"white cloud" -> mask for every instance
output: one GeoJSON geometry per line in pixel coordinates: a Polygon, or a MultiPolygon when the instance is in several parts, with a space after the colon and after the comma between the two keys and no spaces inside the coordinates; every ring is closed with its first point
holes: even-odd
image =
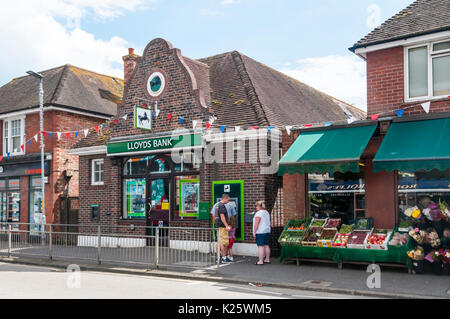
{"type": "Polygon", "coordinates": [[[238,3],[241,1],[239,0],[223,0],[219,3],[222,5],[228,5],[238,3]]]}
{"type": "Polygon", "coordinates": [[[0,77],[0,83],[6,83],[13,77],[23,75],[29,69],[39,71],[69,63],[81,67],[105,74],[123,77],[123,70],[121,57],[127,53],[127,41],[119,37],[113,37],[109,39],[99,39],[93,34],[82,29],[79,21],[84,18],[102,19],[113,19],[124,14],[128,11],[132,11],[154,0],[15,0],[2,3],[0,14],[0,29],[2,33],[0,40],[0,59],[2,63],[2,73],[0,77]]]}
{"type": "Polygon", "coordinates": [[[280,71],[296,79],[321,91],[336,98],[360,108],[366,110],[367,106],[366,87],[366,63],[358,57],[349,55],[342,56],[332,55],[333,56],[317,57],[302,59],[297,61],[298,65],[294,67],[280,69],[280,71]]]}

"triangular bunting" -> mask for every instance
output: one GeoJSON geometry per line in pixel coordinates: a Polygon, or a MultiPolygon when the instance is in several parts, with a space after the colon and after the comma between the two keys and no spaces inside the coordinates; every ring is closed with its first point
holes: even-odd
{"type": "Polygon", "coordinates": [[[206,129],[208,130],[211,126],[211,125],[208,121],[206,124],[206,129]]]}
{"type": "Polygon", "coordinates": [[[3,159],[3,155],[0,155],[0,163],[3,159]]]}
{"type": "Polygon", "coordinates": [[[402,109],[398,110],[397,109],[396,113],[399,118],[401,118],[403,115],[404,114],[404,110],[402,109]]]}
{"type": "Polygon", "coordinates": [[[34,138],[37,143],[38,139],[38,137],[37,133],[34,137],[34,138]]]}
{"type": "Polygon", "coordinates": [[[10,153],[8,151],[7,155],[7,159],[11,158],[10,157],[10,153]]]}
{"type": "Polygon", "coordinates": [[[95,126],[96,133],[100,132],[99,131],[99,127],[97,126],[95,126]]]}
{"type": "Polygon", "coordinates": [[[334,123],[332,122],[329,122],[325,123],[325,124],[326,128],[328,126],[330,126],[334,123]]]}
{"type": "Polygon", "coordinates": [[[49,138],[51,138],[52,134],[52,132],[47,133],[49,134],[49,138]]]}
{"type": "Polygon", "coordinates": [[[192,120],[192,124],[193,128],[196,128],[198,121],[196,120],[192,120]]]}
{"type": "Polygon", "coordinates": [[[258,128],[259,127],[255,126],[251,128],[254,130],[258,130],[258,128]]]}
{"type": "Polygon", "coordinates": [[[89,130],[90,129],[85,129],[84,132],[85,137],[87,137],[89,130]]]}
{"type": "Polygon", "coordinates": [[[76,138],[77,137],[78,137],[79,132],[77,130],[75,133],[76,138]]]}
{"type": "Polygon", "coordinates": [[[372,115],[371,116],[371,120],[374,121],[378,120],[379,116],[379,114],[374,114],[372,115]]]}
{"type": "Polygon", "coordinates": [[[225,130],[227,128],[223,125],[221,126],[220,127],[222,134],[225,130]]]}
{"type": "Polygon", "coordinates": [[[21,145],[22,152],[24,152],[24,145],[21,145]]]}
{"type": "Polygon", "coordinates": [[[421,105],[426,113],[428,114],[430,110],[431,104],[431,102],[425,102],[427,103],[422,103],[421,105]]]}
{"type": "Polygon", "coordinates": [[[356,121],[355,120],[352,116],[352,118],[350,118],[347,120],[348,124],[351,124],[356,121]]]}
{"type": "Polygon", "coordinates": [[[275,127],[272,126],[268,127],[268,132],[270,133],[274,128],[275,127]]]}
{"type": "Polygon", "coordinates": [[[61,132],[57,132],[57,139],[60,140],[62,133],[61,132]]]}
{"type": "Polygon", "coordinates": [[[31,140],[29,140],[27,141],[30,146],[31,144],[31,140]]]}
{"type": "Polygon", "coordinates": [[[292,126],[287,126],[285,127],[287,132],[290,137],[291,134],[291,129],[294,127],[292,126]]]}
{"type": "Polygon", "coordinates": [[[117,119],[114,119],[112,123],[115,125],[119,122],[118,121],[117,119]]]}
{"type": "Polygon", "coordinates": [[[179,122],[180,122],[180,126],[181,124],[182,126],[184,119],[180,117],[179,122]]]}
{"type": "Polygon", "coordinates": [[[235,131],[238,132],[240,131],[241,127],[239,126],[235,126],[235,131]]]}
{"type": "Polygon", "coordinates": [[[170,122],[172,118],[172,114],[170,112],[168,115],[168,119],[170,122]]]}
{"type": "Polygon", "coordinates": [[[128,115],[127,114],[121,117],[121,118],[125,120],[127,120],[128,115]]]}
{"type": "Polygon", "coordinates": [[[160,110],[158,109],[156,110],[155,111],[155,116],[158,117],[160,113],[160,110]]]}
{"type": "Polygon", "coordinates": [[[306,128],[308,128],[313,126],[313,124],[307,124],[303,126],[306,128]]]}
{"type": "Polygon", "coordinates": [[[68,140],[70,136],[70,132],[67,132],[66,135],[66,140],[68,140]]]}

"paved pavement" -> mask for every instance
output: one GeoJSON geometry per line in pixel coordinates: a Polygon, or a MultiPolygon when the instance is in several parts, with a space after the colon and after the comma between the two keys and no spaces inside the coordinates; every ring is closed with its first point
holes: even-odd
{"type": "Polygon", "coordinates": [[[157,278],[148,276],[112,273],[85,271],[78,273],[68,273],[63,269],[47,267],[0,263],[0,299],[22,298],[29,299],[39,298],[46,299],[77,299],[81,298],[94,299],[102,298],[125,299],[219,299],[229,300],[256,299],[309,299],[313,298],[327,299],[331,298],[336,299],[349,297],[346,295],[281,288],[267,287],[262,288],[225,283],[168,278],[157,278]]]}

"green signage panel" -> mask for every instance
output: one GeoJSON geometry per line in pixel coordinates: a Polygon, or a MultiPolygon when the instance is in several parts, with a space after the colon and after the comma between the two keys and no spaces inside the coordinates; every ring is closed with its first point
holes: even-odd
{"type": "Polygon", "coordinates": [[[208,202],[200,202],[199,205],[199,220],[209,220],[210,208],[210,206],[208,202]]]}
{"type": "Polygon", "coordinates": [[[145,139],[128,141],[123,142],[109,143],[107,146],[107,154],[118,154],[146,152],[151,151],[170,150],[176,148],[184,148],[198,146],[202,146],[202,138],[201,134],[192,134],[188,135],[172,136],[145,139]]]}

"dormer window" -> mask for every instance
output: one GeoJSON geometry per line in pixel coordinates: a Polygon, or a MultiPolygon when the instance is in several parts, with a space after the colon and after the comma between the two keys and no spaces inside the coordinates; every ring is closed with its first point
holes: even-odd
{"type": "Polygon", "coordinates": [[[25,118],[16,118],[12,119],[5,119],[3,122],[3,155],[7,157],[8,153],[12,156],[17,155],[21,155],[25,153],[21,146],[25,144],[25,118]]]}
{"type": "Polygon", "coordinates": [[[450,94],[450,40],[445,41],[429,43],[412,47],[405,48],[405,91],[406,101],[416,101],[428,99],[434,99],[446,97],[450,94]]]}

